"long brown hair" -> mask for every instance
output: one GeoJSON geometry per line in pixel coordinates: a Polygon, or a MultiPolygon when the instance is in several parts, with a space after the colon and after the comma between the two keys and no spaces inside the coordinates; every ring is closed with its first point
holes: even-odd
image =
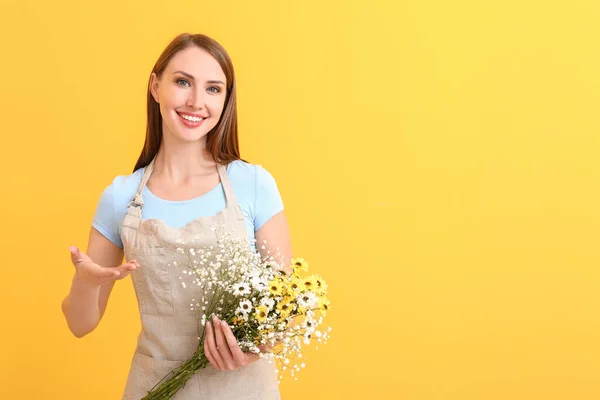
{"type": "MultiPolygon", "coordinates": [[[[240,158],[238,135],[235,76],[232,62],[226,50],[215,40],[205,35],[197,34],[183,33],[174,38],[160,56],[153,68],[152,72],[160,78],[170,61],[178,52],[191,47],[196,46],[206,51],[216,59],[225,74],[226,80],[226,97],[223,111],[217,124],[207,135],[207,148],[216,162],[225,165],[235,160],[244,160],[240,158]]],[[[148,165],[157,154],[162,140],[162,118],[159,105],[155,100],[150,91],[151,79],[150,75],[147,96],[147,122],[145,142],[133,172],[148,165]]]]}

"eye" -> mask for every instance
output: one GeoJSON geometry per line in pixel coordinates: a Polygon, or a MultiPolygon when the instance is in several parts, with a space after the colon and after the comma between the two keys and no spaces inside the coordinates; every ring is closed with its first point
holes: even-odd
{"type": "Polygon", "coordinates": [[[183,79],[179,79],[175,81],[178,83],[180,82],[184,82],[188,84],[189,86],[189,82],[187,80],[183,79]]]}
{"type": "Polygon", "coordinates": [[[211,89],[215,89],[217,90],[212,92],[214,93],[218,93],[222,90],[218,87],[214,86],[212,87],[210,87],[209,90],[211,89]]]}

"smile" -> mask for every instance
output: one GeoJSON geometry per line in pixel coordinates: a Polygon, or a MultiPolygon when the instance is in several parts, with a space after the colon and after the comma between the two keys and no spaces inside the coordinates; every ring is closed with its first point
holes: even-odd
{"type": "Polygon", "coordinates": [[[206,118],[197,117],[184,114],[180,114],[178,113],[179,116],[185,125],[189,127],[197,127],[201,125],[205,119],[206,118]]]}

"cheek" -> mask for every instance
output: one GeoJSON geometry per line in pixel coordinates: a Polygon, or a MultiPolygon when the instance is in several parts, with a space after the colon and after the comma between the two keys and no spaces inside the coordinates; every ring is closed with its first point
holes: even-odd
{"type": "Polygon", "coordinates": [[[208,103],[207,101],[207,106],[211,112],[212,115],[220,115],[222,112],[224,108],[224,102],[225,98],[223,97],[219,97],[221,98],[212,98],[208,103]]]}
{"type": "Polygon", "coordinates": [[[163,103],[166,108],[172,108],[179,107],[183,104],[185,104],[186,99],[186,95],[184,91],[180,90],[173,89],[171,90],[164,90],[161,94],[161,103],[163,103]]]}

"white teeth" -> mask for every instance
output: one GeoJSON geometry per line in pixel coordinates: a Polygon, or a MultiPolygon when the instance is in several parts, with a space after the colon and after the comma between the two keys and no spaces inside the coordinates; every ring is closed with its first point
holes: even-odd
{"type": "Polygon", "coordinates": [[[187,115],[180,114],[181,117],[187,120],[194,122],[198,122],[203,120],[203,118],[189,116],[187,115]]]}

